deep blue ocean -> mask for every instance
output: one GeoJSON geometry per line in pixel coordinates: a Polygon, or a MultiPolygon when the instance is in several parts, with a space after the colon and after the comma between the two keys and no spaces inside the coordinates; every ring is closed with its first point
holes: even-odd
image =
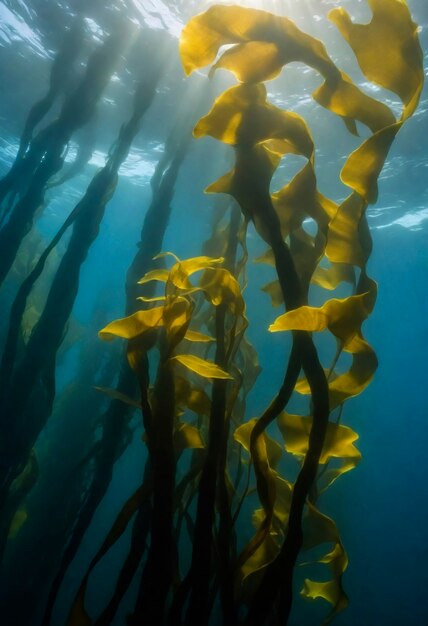
{"type": "MultiPolygon", "coordinates": [[[[210,137],[192,138],[192,127],[210,110],[216,97],[238,82],[232,74],[220,68],[211,79],[205,67],[186,77],[179,56],[179,36],[187,21],[213,4],[234,4],[201,0],[0,0],[0,257],[6,258],[15,232],[8,228],[20,202],[34,203],[33,217],[17,220],[22,235],[0,280],[0,349],[3,355],[0,400],[2,494],[0,520],[0,626],[179,625],[170,618],[161,621],[127,620],[134,610],[151,535],[141,530],[152,513],[147,503],[130,519],[125,532],[91,573],[84,600],[88,615],[69,613],[84,576],[124,504],[140,485],[150,463],[135,377],[127,393],[135,402],[131,408],[113,395],[125,366],[124,341],[103,342],[96,333],[107,324],[132,312],[125,296],[126,273],[138,251],[170,252],[183,259],[211,253],[205,244],[215,230],[216,217],[231,210],[223,194],[204,194],[204,189],[234,166],[232,147],[210,137]],[[48,245],[80,201],[95,215],[101,195],[87,199],[88,187],[112,156],[133,110],[135,89],[140,83],[147,98],[128,150],[111,181],[112,194],[91,235],[80,216],[53,248],[18,317],[15,352],[7,352],[17,295],[48,245]],[[87,95],[95,83],[90,81],[73,102],[67,124],[55,126],[81,84],[93,55],[120,26],[123,30],[116,58],[93,102],[87,95]],[[124,560],[141,549],[131,581],[110,621],[95,621],[111,599],[124,560]],[[139,241],[145,217],[157,202],[171,211],[157,249],[154,234],[139,241]],[[20,156],[20,141],[32,107],[47,95],[55,81],[58,87],[20,156]],[[55,80],[50,71],[76,22],[81,29],[70,54],[74,60],[61,63],[55,80]],[[45,612],[59,571],[61,575],[49,621],[45,612]],[[24,163],[2,197],[4,185],[20,158],[24,163]],[[37,140],[50,127],[44,147],[37,153],[37,140]],[[113,403],[125,407],[117,418],[111,415],[113,403]],[[75,119],[87,105],[87,118],[78,124],[75,119]],[[138,524],[142,534],[129,549],[138,524]],[[72,239],[82,221],[82,236],[72,239]]],[[[416,113],[400,128],[379,177],[379,196],[366,212],[373,244],[365,270],[378,286],[376,303],[361,330],[378,357],[378,367],[369,386],[344,403],[339,422],[355,430],[362,460],[319,497],[319,509],[334,520],[350,562],[341,580],[350,604],[331,621],[338,626],[428,626],[428,84],[424,85],[416,113]]],[[[294,61],[265,86],[270,104],[304,116],[314,139],[317,189],[340,205],[350,190],[338,179],[346,158],[371,132],[358,121],[359,137],[350,134],[341,120],[310,97],[321,81],[317,71],[294,61]]],[[[261,370],[246,398],[241,423],[261,415],[280,388],[291,345],[290,333],[270,333],[267,329],[285,309],[273,306],[263,286],[276,278],[274,267],[254,261],[267,249],[251,221],[246,234],[248,261],[240,279],[249,324],[245,335],[256,351],[261,370]]],[[[260,9],[291,18],[300,29],[323,41],[331,58],[364,92],[388,105],[396,117],[402,113],[399,96],[366,80],[350,48],[327,17],[328,10],[342,5],[357,23],[371,20],[368,0],[241,0],[240,6],[260,9]]],[[[167,604],[190,568],[197,495],[175,491],[174,524],[177,554],[167,604]]],[[[325,565],[305,566],[306,556],[301,553],[294,571],[294,594],[289,626],[320,626],[331,608],[324,599],[306,600],[298,594],[306,577],[328,581],[325,565]]],[[[234,527],[238,554],[255,533],[251,512],[261,507],[251,467],[249,489],[234,527]]],[[[423,50],[424,76],[428,76],[428,0],[406,0],[423,50]]],[[[288,153],[273,176],[271,192],[288,183],[304,164],[303,156],[288,153]]],[[[223,618],[219,596],[224,580],[211,576],[211,619],[183,623],[234,626],[223,618]]],[[[269,432],[283,451],[278,471],[294,482],[301,466],[285,450],[280,430],[273,424],[269,432]]],[[[184,450],[177,465],[175,488],[202,456],[199,450],[184,450]]],[[[311,287],[309,304],[319,307],[326,299],[348,297],[350,287],[342,284],[332,293],[311,287]]],[[[151,351],[149,401],[157,408],[155,375],[160,355],[151,351]]],[[[335,354],[323,331],[316,340],[325,369],[335,354]]],[[[294,393],[287,411],[308,414],[309,400],[294,393]]],[[[199,425],[197,414],[179,410],[175,417],[199,425]]],[[[228,481],[235,481],[236,451],[229,458],[228,481]]],[[[213,537],[219,532],[221,512],[216,508],[213,537]]],[[[202,333],[215,332],[201,313],[202,333]]],[[[156,267],[171,267],[175,260],[165,256],[156,267]]],[[[246,474],[249,456],[244,450],[240,467],[246,474]]],[[[239,607],[236,624],[244,624],[245,608],[239,607]]],[[[307,217],[305,233],[313,234],[314,221],[307,217]]],[[[350,367],[351,355],[345,354],[341,374],[350,367]]],[[[203,387],[208,395],[212,384],[205,378],[203,387]]],[[[240,423],[231,418],[231,434],[240,423]]],[[[106,50],[97,59],[103,68],[106,50]]],[[[214,541],[213,556],[222,550],[214,541]]],[[[266,624],[282,624],[270,616],[266,624]]],[[[244,476],[236,492],[245,488],[244,476]]]]}

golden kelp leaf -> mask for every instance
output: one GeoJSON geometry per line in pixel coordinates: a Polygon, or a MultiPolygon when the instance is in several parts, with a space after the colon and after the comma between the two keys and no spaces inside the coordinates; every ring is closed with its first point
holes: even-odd
{"type": "Polygon", "coordinates": [[[188,380],[180,376],[175,376],[175,397],[177,406],[186,407],[198,415],[210,416],[211,402],[210,399],[203,389],[200,389],[191,385],[188,380]]]}
{"type": "Polygon", "coordinates": [[[150,297],[140,296],[136,298],[138,301],[147,302],[145,303],[158,302],[165,302],[166,298],[165,296],[158,296],[150,297]]]}
{"type": "Polygon", "coordinates": [[[262,291],[268,294],[271,298],[271,302],[273,307],[277,307],[283,304],[283,297],[281,288],[278,279],[269,283],[262,287],[262,291]]]}
{"type": "MultiPolygon", "coordinates": [[[[282,144],[284,150],[290,151],[310,157],[313,151],[313,142],[308,128],[303,118],[295,113],[282,110],[268,103],[266,99],[267,93],[264,84],[250,85],[243,84],[229,88],[218,97],[209,113],[200,119],[194,129],[195,138],[208,135],[231,145],[253,145],[262,141],[273,139],[286,139],[288,144],[282,144]]],[[[276,144],[276,150],[269,150],[278,157],[279,144],[276,144]]]]}
{"type": "Polygon", "coordinates": [[[360,195],[368,204],[376,202],[378,195],[378,178],[382,169],[390,147],[398,131],[401,127],[401,123],[396,123],[381,130],[375,133],[350,155],[345,163],[340,175],[342,182],[350,187],[360,195]]]}
{"type": "Polygon", "coordinates": [[[387,106],[363,93],[351,80],[347,75],[341,72],[341,79],[333,83],[327,81],[312,93],[313,98],[322,106],[342,117],[360,121],[375,132],[385,127],[395,123],[396,120],[391,110],[387,106]]]}
{"type": "Polygon", "coordinates": [[[292,330],[302,330],[310,332],[321,331],[327,328],[344,343],[348,342],[353,337],[373,308],[376,291],[369,291],[363,294],[342,299],[330,299],[321,307],[303,306],[288,312],[278,317],[273,324],[269,326],[269,331],[274,332],[292,330]]]}
{"type": "Polygon", "coordinates": [[[344,263],[334,263],[329,267],[325,268],[319,265],[317,267],[312,277],[311,282],[325,289],[334,290],[342,282],[355,283],[355,271],[352,266],[344,263]]]}
{"type": "Polygon", "coordinates": [[[257,548],[243,563],[239,570],[239,576],[241,584],[244,584],[243,593],[245,597],[251,598],[258,585],[260,578],[263,574],[264,568],[276,558],[280,550],[280,545],[276,538],[269,532],[257,548]]]}
{"type": "Polygon", "coordinates": [[[193,306],[189,300],[180,296],[168,297],[163,311],[163,318],[169,344],[171,348],[175,347],[184,337],[190,324],[193,306]]]}
{"type": "MultiPolygon", "coordinates": [[[[305,579],[303,588],[300,593],[304,598],[311,599],[323,598],[336,608],[335,613],[345,608],[349,604],[347,597],[343,593],[341,586],[336,579],[326,582],[317,582],[309,579],[305,579]]],[[[330,622],[331,618],[324,622],[324,624],[328,624],[330,622]]]]}
{"type": "Polygon", "coordinates": [[[216,340],[212,337],[200,332],[188,329],[185,334],[184,339],[185,339],[192,342],[198,342],[207,343],[215,341],[216,340]]]}
{"type": "Polygon", "coordinates": [[[324,543],[340,543],[340,538],[338,530],[334,520],[321,512],[312,502],[308,501],[306,511],[303,520],[303,530],[304,538],[303,549],[306,551],[324,543]]]}
{"type": "Polygon", "coordinates": [[[181,451],[186,448],[197,449],[203,449],[205,445],[200,432],[196,427],[186,423],[182,423],[174,432],[174,444],[177,451],[181,451]]]}
{"type": "MultiPolygon", "coordinates": [[[[353,443],[360,437],[349,427],[329,422],[322,451],[319,463],[325,464],[332,458],[345,458],[353,460],[353,467],[359,462],[361,455],[353,443]]],[[[303,456],[307,453],[309,436],[312,425],[312,418],[283,412],[277,419],[279,428],[284,438],[286,451],[299,456],[303,456]]]]}
{"type": "Polygon", "coordinates": [[[109,341],[116,337],[128,339],[132,339],[141,335],[147,331],[159,327],[163,325],[163,315],[164,307],[163,306],[137,312],[127,317],[115,320],[99,331],[98,335],[101,339],[109,341]]]}
{"type": "MultiPolygon", "coordinates": [[[[240,554],[238,562],[241,566],[252,557],[261,549],[263,553],[263,545],[269,536],[274,515],[274,509],[276,498],[276,480],[277,472],[271,468],[278,463],[280,456],[275,460],[275,449],[272,443],[279,445],[263,432],[255,437],[253,431],[259,421],[255,418],[235,429],[234,439],[250,452],[253,461],[257,484],[257,492],[263,508],[264,516],[256,533],[240,554]]],[[[258,568],[262,565],[258,563],[257,558],[254,565],[258,568]]]]}
{"type": "Polygon", "coordinates": [[[218,265],[224,262],[224,258],[214,258],[206,256],[200,256],[184,260],[181,261],[173,265],[169,273],[168,280],[175,288],[186,290],[193,289],[193,285],[189,282],[189,277],[196,272],[218,265]]]}
{"type": "Polygon", "coordinates": [[[366,204],[358,194],[352,193],[340,206],[336,215],[329,226],[326,249],[325,254],[332,263],[339,263],[363,267],[367,259],[367,255],[361,246],[358,230],[360,222],[366,208],[366,204]]]}
{"type": "Polygon", "coordinates": [[[405,105],[410,105],[407,115],[411,115],[416,107],[423,81],[422,54],[417,35],[417,26],[412,20],[406,3],[402,0],[368,0],[373,14],[372,20],[367,24],[354,24],[344,8],[333,9],[329,14],[329,18],[338,28],[353,50],[359,64],[366,77],[377,84],[398,94],[405,105]]]}
{"type": "Polygon", "coordinates": [[[329,384],[330,398],[330,406],[331,410],[343,403],[347,399],[355,396],[361,393],[368,385],[371,381],[377,368],[378,363],[376,355],[372,348],[362,337],[359,332],[348,345],[343,349],[354,356],[351,367],[346,373],[340,375],[329,384]]]}
{"type": "Polygon", "coordinates": [[[252,344],[248,340],[245,335],[241,338],[240,347],[240,355],[243,360],[243,365],[242,370],[246,372],[242,383],[244,391],[248,392],[253,386],[261,371],[257,352],[252,344]]]}
{"type": "Polygon", "coordinates": [[[141,403],[137,400],[130,397],[120,392],[116,389],[98,386],[92,387],[97,391],[101,392],[107,396],[112,399],[121,401],[135,408],[141,409],[141,403]]]}
{"type": "Polygon", "coordinates": [[[231,71],[243,82],[263,81],[273,77],[278,73],[283,65],[293,61],[301,61],[316,69],[327,78],[334,80],[338,71],[326,53],[324,45],[318,40],[303,32],[290,20],[264,11],[236,6],[224,6],[218,5],[212,7],[205,12],[192,18],[183,29],[180,40],[180,55],[185,72],[189,74],[196,69],[209,65],[214,61],[220,46],[230,44],[243,44],[227,50],[220,58],[215,67],[225,67],[231,71]],[[267,62],[264,73],[260,63],[249,63],[249,59],[254,59],[256,52],[267,62]],[[269,44],[255,46],[254,42],[269,44]],[[275,55],[272,45],[278,47],[275,55]]]}
{"type": "Polygon", "coordinates": [[[182,355],[177,355],[171,358],[172,361],[177,361],[192,371],[205,378],[212,379],[233,379],[229,374],[214,363],[193,355],[189,355],[181,354],[182,355]]]}
{"type": "MultiPolygon", "coordinates": [[[[262,451],[262,456],[265,457],[270,466],[274,468],[277,466],[282,456],[282,449],[280,444],[266,433],[264,431],[262,437],[264,441],[264,447],[262,451]]],[[[247,422],[237,427],[233,435],[235,440],[242,445],[247,452],[250,452],[251,433],[257,421],[257,418],[253,418],[247,422]]]]}
{"type": "Polygon", "coordinates": [[[150,282],[154,280],[162,282],[166,282],[170,272],[166,269],[156,269],[148,272],[138,281],[138,284],[144,284],[150,282]]]}
{"type": "Polygon", "coordinates": [[[250,41],[244,44],[238,44],[223,53],[218,62],[211,68],[210,75],[217,69],[221,68],[233,72],[240,82],[250,83],[256,83],[274,78],[280,73],[283,65],[282,56],[277,45],[273,43],[262,41],[250,41]]]}
{"type": "Polygon", "coordinates": [[[243,316],[245,309],[245,303],[242,296],[239,283],[229,271],[223,268],[209,269],[204,272],[199,283],[200,288],[205,292],[212,305],[217,306],[224,302],[232,310],[235,315],[243,316]]]}
{"type": "Polygon", "coordinates": [[[279,191],[272,195],[273,203],[281,224],[281,231],[284,237],[288,236],[290,232],[300,227],[303,221],[308,215],[315,218],[321,218],[322,222],[324,217],[321,206],[317,203],[316,186],[316,180],[311,161],[299,172],[294,176],[292,180],[279,191]]]}
{"type": "Polygon", "coordinates": [[[18,509],[13,517],[9,527],[8,534],[8,539],[15,539],[25,523],[27,521],[28,515],[27,511],[24,509],[18,509]]]}
{"type": "Polygon", "coordinates": [[[256,258],[255,258],[254,262],[259,263],[263,263],[274,267],[275,265],[275,261],[273,252],[271,248],[268,248],[262,255],[256,258]]]}
{"type": "Polygon", "coordinates": [[[329,624],[335,614],[347,606],[348,600],[342,585],[342,577],[348,565],[348,558],[342,544],[336,524],[333,520],[319,511],[309,500],[303,520],[303,533],[304,539],[303,550],[309,550],[325,543],[335,544],[332,550],[314,562],[318,563],[327,564],[333,575],[333,579],[327,583],[316,583],[307,579],[300,595],[307,598],[323,597],[333,605],[332,610],[323,624],[329,624]],[[320,591],[321,595],[315,595],[320,591]]]}

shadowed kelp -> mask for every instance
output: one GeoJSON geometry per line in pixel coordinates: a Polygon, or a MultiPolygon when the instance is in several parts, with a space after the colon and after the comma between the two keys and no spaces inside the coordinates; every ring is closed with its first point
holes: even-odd
{"type": "Polygon", "coordinates": [[[41,153],[34,149],[26,154],[36,128],[46,116],[59,96],[64,95],[74,75],[78,55],[81,53],[84,33],[83,23],[80,18],[76,18],[68,32],[64,36],[62,46],[54,60],[51,71],[49,88],[45,96],[32,107],[28,115],[20,141],[19,148],[13,164],[10,170],[0,181],[0,224],[7,215],[13,206],[14,201],[17,195],[23,195],[23,182],[28,180],[37,166],[41,153]]]}
{"type": "Polygon", "coordinates": [[[77,294],[81,267],[98,232],[105,208],[116,187],[118,169],[128,154],[132,142],[140,127],[141,119],[153,99],[158,75],[154,73],[149,77],[144,77],[137,87],[134,99],[134,111],[129,121],[122,126],[117,140],[111,150],[105,166],[95,175],[84,196],[39,260],[34,269],[21,287],[14,303],[3,362],[5,374],[7,364],[12,372],[12,365],[15,361],[19,327],[29,292],[43,269],[47,256],[69,226],[73,223],[73,231],[65,253],[62,258],[50,289],[44,309],[10,377],[10,383],[1,398],[2,424],[5,428],[2,446],[2,452],[7,470],[1,475],[2,497],[6,497],[9,486],[22,469],[29,453],[51,412],[55,391],[55,358],[62,341],[68,320],[77,294]],[[42,396],[36,406],[32,401],[34,389],[42,396]]]}
{"type": "Polygon", "coordinates": [[[112,35],[93,53],[88,62],[86,71],[73,93],[66,100],[57,119],[41,130],[31,142],[19,166],[25,170],[25,179],[21,170],[19,174],[19,182],[21,186],[25,183],[26,191],[11,209],[9,218],[0,231],[0,246],[2,253],[0,260],[0,285],[2,284],[12,264],[24,237],[31,230],[36,212],[43,203],[45,191],[49,181],[59,172],[63,165],[66,147],[73,133],[92,118],[97,104],[117,65],[121,54],[128,44],[130,28],[128,24],[119,29],[112,35]]]}
{"type": "MultiPolygon", "coordinates": [[[[130,404],[135,406],[136,401],[131,402],[138,392],[138,385],[132,370],[125,359],[121,368],[116,390],[105,390],[113,399],[101,419],[102,431],[100,445],[95,455],[93,476],[62,557],[61,564],[50,593],[45,619],[48,624],[53,606],[64,576],[77,551],[96,510],[109,486],[115,462],[122,452],[124,439],[128,439],[128,426],[130,414],[130,404]],[[132,398],[130,403],[123,402],[123,398],[132,398]]],[[[164,235],[168,225],[176,180],[188,147],[189,137],[178,124],[165,146],[165,151],[158,163],[151,181],[152,193],[152,200],[145,216],[137,252],[128,271],[126,287],[126,313],[132,314],[138,308],[137,295],[149,297],[153,290],[148,286],[138,286],[135,277],[148,270],[153,264],[152,257],[160,251],[164,235]]],[[[123,576],[118,583],[117,594],[101,619],[104,620],[113,619],[117,604],[125,593],[142,556],[143,542],[133,549],[123,576]]],[[[136,537],[139,537],[138,528],[148,519],[140,514],[135,523],[136,537]]]]}

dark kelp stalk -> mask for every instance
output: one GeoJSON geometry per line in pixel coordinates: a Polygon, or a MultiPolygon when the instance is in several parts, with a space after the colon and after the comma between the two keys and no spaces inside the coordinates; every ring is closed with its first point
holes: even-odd
{"type": "MultiPolygon", "coordinates": [[[[379,364],[364,324],[376,306],[377,286],[368,269],[373,246],[366,210],[378,199],[378,181],[396,135],[417,109],[423,85],[423,67],[417,27],[404,0],[368,0],[371,21],[357,24],[343,7],[330,10],[328,17],[346,43],[365,80],[357,84],[328,53],[325,45],[290,19],[263,10],[217,4],[186,21],[178,42],[126,23],[98,43],[79,79],[75,76],[85,19],[77,16],[52,64],[49,88],[28,114],[14,163],[1,182],[0,279],[2,283],[33,228],[48,189],[53,195],[86,169],[97,148],[96,107],[111,80],[133,86],[131,111],[83,194],[18,283],[11,299],[1,363],[0,416],[0,553],[5,581],[0,610],[8,626],[18,619],[27,626],[133,626],[284,626],[293,622],[297,596],[314,602],[315,623],[328,625],[353,602],[347,582],[348,555],[336,521],[324,512],[334,497],[332,485],[361,462],[357,432],[345,423],[350,400],[365,391],[379,364]],[[58,391],[58,356],[80,292],[84,265],[114,202],[119,179],[143,129],[143,158],[150,154],[149,190],[129,244],[118,307],[115,286],[98,299],[74,366],[74,376],[58,391]],[[254,273],[247,261],[257,249],[260,275],[274,272],[274,279],[261,289],[282,312],[265,325],[282,351],[281,362],[271,364],[278,376],[258,399],[262,358],[253,339],[254,273]],[[320,192],[320,172],[333,179],[332,163],[322,157],[309,115],[316,110],[338,122],[353,148],[336,155],[344,197],[333,199],[320,192]],[[204,224],[208,233],[193,231],[190,197],[203,186],[191,168],[216,172],[210,155],[202,165],[191,159],[203,143],[231,162],[231,169],[206,188],[211,212],[204,224]],[[307,118],[286,107],[288,93],[275,94],[267,84],[296,61],[302,74],[309,68],[318,81],[307,118]],[[34,325],[26,334],[22,331],[32,294],[41,282],[48,293],[34,325]],[[84,128],[74,162],[63,168],[69,142],[84,128]],[[116,505],[99,533],[99,513],[110,496],[116,505]],[[153,102],[162,109],[163,136],[153,123],[153,102]],[[63,247],[51,278],[46,272],[47,262],[63,247]],[[201,252],[182,254],[178,235],[201,252]],[[21,563],[36,541],[47,543],[33,550],[36,562],[21,563]],[[402,109],[391,107],[384,90],[398,97],[402,109]],[[299,163],[287,183],[284,163],[299,163]],[[60,98],[64,98],[54,122],[50,118],[60,98]],[[177,76],[176,55],[186,76],[177,76]],[[27,603],[17,609],[21,591],[27,603]]],[[[105,255],[106,281],[119,260],[105,255]]],[[[121,205],[120,221],[128,215],[121,205]]]]}

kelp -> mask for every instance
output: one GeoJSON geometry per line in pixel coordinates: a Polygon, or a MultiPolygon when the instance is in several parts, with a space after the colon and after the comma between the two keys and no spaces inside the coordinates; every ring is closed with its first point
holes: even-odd
{"type": "MultiPolygon", "coordinates": [[[[7,549],[2,564],[2,592],[0,598],[0,610],[4,624],[31,623],[40,612],[50,584],[56,572],[61,552],[70,535],[92,474],[93,462],[98,445],[96,433],[100,426],[96,419],[105,403],[104,397],[87,384],[89,380],[100,385],[111,385],[116,373],[116,364],[119,354],[111,350],[107,353],[93,335],[89,332],[80,346],[77,375],[56,398],[47,441],[37,447],[37,462],[42,471],[38,473],[37,481],[23,502],[21,497],[18,503],[28,512],[28,520],[14,541],[7,544],[7,549]]],[[[105,321],[106,293],[97,299],[90,328],[97,328],[105,321]]]]}
{"type": "MultiPolygon", "coordinates": [[[[401,97],[404,112],[398,120],[386,104],[368,95],[330,59],[323,43],[302,32],[291,20],[260,11],[233,6],[214,6],[189,21],[180,38],[180,53],[186,73],[211,65],[210,76],[220,69],[231,71],[240,83],[223,92],[194,128],[194,137],[210,136],[235,149],[234,169],[209,186],[207,192],[226,194],[228,199],[215,215],[212,233],[199,256],[182,260],[171,252],[159,255],[169,217],[176,178],[187,150],[190,133],[184,128],[168,143],[152,179],[152,203],[146,215],[138,249],[127,275],[125,316],[106,324],[99,334],[104,341],[120,338],[127,345],[114,387],[100,389],[109,397],[109,407],[96,421],[101,427],[100,438],[84,459],[91,459],[81,500],[74,508],[75,522],[68,532],[42,623],[49,624],[60,586],[111,480],[114,464],[130,441],[130,414],[141,413],[141,456],[146,462],[139,488],[130,490],[109,532],[95,549],[70,611],[67,626],[111,624],[132,581],[137,595],[128,624],[184,625],[208,624],[218,613],[223,624],[287,624],[294,599],[293,580],[297,562],[308,572],[300,593],[305,599],[323,598],[331,607],[323,623],[328,624],[349,602],[342,580],[349,561],[335,521],[322,512],[321,496],[338,478],[359,464],[358,434],[344,423],[346,400],[364,391],[378,366],[375,352],[363,336],[364,323],[376,303],[376,284],[366,273],[372,245],[365,212],[377,196],[377,180],[394,137],[416,108],[423,78],[416,27],[403,0],[369,0],[374,18],[366,25],[354,24],[343,9],[332,10],[330,17],[350,45],[365,77],[401,97]],[[296,60],[315,69],[323,81],[313,94],[314,101],[344,121],[344,131],[358,137],[357,122],[367,127],[367,137],[344,162],[340,177],[351,193],[340,203],[324,196],[317,188],[316,149],[309,125],[300,115],[271,105],[264,82],[277,76],[285,65],[296,60]],[[274,267],[278,278],[264,288],[275,306],[285,307],[267,330],[290,336],[281,385],[264,411],[256,417],[246,399],[260,371],[256,352],[246,338],[246,229],[250,220],[268,249],[258,260],[274,267]],[[111,595],[95,619],[86,603],[86,588],[95,567],[127,532],[130,540],[111,595]],[[291,153],[305,163],[288,184],[271,194],[271,178],[279,179],[278,166],[291,153]],[[245,543],[234,530],[249,510],[249,496],[260,502],[252,514],[254,535],[245,543]],[[326,363],[318,340],[321,333],[328,336],[335,355],[326,363]],[[288,403],[299,393],[301,414],[292,414],[288,403]],[[377,62],[380,47],[389,60],[380,68],[377,62]],[[284,445],[272,437],[272,428],[277,428],[284,445]],[[323,567],[329,573],[320,580],[316,576],[323,567]]],[[[26,533],[25,511],[21,508],[12,522],[12,533],[26,533]]],[[[79,261],[73,263],[72,275],[78,274],[79,261]]],[[[109,153],[109,164],[121,141],[109,153]]],[[[74,229],[84,213],[77,212],[74,229]]]]}
{"type": "MultiPolygon", "coordinates": [[[[328,418],[330,410],[361,391],[370,381],[376,366],[376,358],[361,333],[361,325],[373,307],[376,294],[376,284],[367,277],[365,267],[372,246],[364,216],[367,204],[377,199],[377,179],[395,135],[417,105],[423,82],[421,54],[414,25],[404,2],[371,0],[373,19],[368,25],[355,25],[343,9],[332,10],[330,17],[350,44],[366,77],[399,95],[405,107],[398,121],[386,105],[367,96],[331,61],[322,43],[301,31],[289,20],[260,11],[232,6],[216,6],[190,20],[181,36],[180,51],[186,73],[213,63],[210,73],[222,68],[233,72],[242,84],[229,89],[218,97],[210,113],[200,120],[194,131],[196,137],[208,135],[235,147],[235,168],[206,190],[233,196],[269,246],[278,277],[278,287],[270,286],[275,305],[283,300],[287,312],[270,327],[271,331],[292,331],[293,346],[281,390],[265,413],[254,423],[247,446],[253,460],[259,497],[264,509],[259,529],[239,559],[243,569],[253,558],[252,571],[264,569],[250,601],[246,624],[262,624],[275,611],[275,623],[286,623],[291,610],[293,569],[303,542],[302,521],[306,500],[310,500],[319,462],[326,462],[324,446],[329,434],[328,418]],[[318,103],[343,118],[349,131],[356,135],[356,120],[365,124],[373,133],[349,157],[341,171],[341,179],[353,192],[339,207],[316,191],[313,142],[304,120],[294,113],[283,111],[267,103],[263,81],[273,78],[291,61],[300,61],[317,70],[325,81],[312,95],[318,103]],[[290,451],[302,458],[301,469],[292,491],[282,528],[283,542],[266,552],[267,542],[271,542],[277,498],[276,477],[261,439],[267,426],[282,413],[294,389],[311,394],[312,416],[301,433],[303,447],[289,445],[290,451]],[[321,308],[308,306],[308,289],[313,276],[318,285],[326,282],[325,271],[316,270],[324,256],[334,264],[356,265],[361,271],[355,294],[344,299],[327,301],[321,308]],[[354,356],[349,373],[333,376],[335,362],[327,378],[319,361],[310,333],[328,328],[338,340],[337,359],[343,350],[354,356]],[[308,162],[289,184],[272,197],[270,193],[270,181],[283,155],[288,153],[303,155],[308,162]],[[301,229],[306,216],[316,221],[319,231],[313,238],[301,229]],[[379,49],[390,51],[384,68],[378,64],[379,49]],[[296,380],[302,367],[306,378],[303,386],[296,380]],[[224,53],[219,49],[226,43],[229,47],[224,53]]],[[[340,567],[333,567],[334,581],[324,585],[307,581],[303,594],[309,597],[322,596],[333,604],[333,613],[347,605],[339,583],[347,561],[342,558],[340,567]]],[[[339,554],[320,561],[336,564],[339,554]]],[[[347,452],[345,444],[338,446],[345,459],[347,452]]],[[[286,429],[286,447],[291,416],[286,429]]]]}
{"type": "MultiPolygon", "coordinates": [[[[91,481],[76,519],[75,525],[62,554],[60,566],[50,592],[45,614],[45,624],[49,623],[52,609],[65,574],[77,551],[84,535],[97,509],[109,486],[115,462],[123,451],[124,443],[128,438],[129,406],[121,398],[135,398],[138,391],[138,385],[132,370],[125,358],[121,367],[115,393],[117,394],[100,419],[102,430],[100,444],[94,458],[95,464],[91,481]]],[[[178,123],[165,145],[165,150],[157,165],[151,181],[152,193],[152,200],[146,212],[136,253],[127,274],[125,297],[125,310],[128,315],[136,311],[138,304],[137,297],[144,295],[150,297],[152,286],[138,286],[135,279],[148,271],[153,264],[152,258],[160,252],[163,239],[170,217],[176,180],[188,148],[189,138],[187,134],[177,130],[178,123]]],[[[104,620],[113,619],[115,611],[132,578],[131,572],[138,567],[143,553],[142,546],[135,547],[133,542],[123,575],[118,583],[117,596],[105,610],[104,620]],[[140,556],[136,559],[136,549],[140,556]]],[[[148,512],[140,510],[134,522],[135,543],[140,536],[139,528],[145,528],[148,512]]]]}
{"type": "MultiPolygon", "coordinates": [[[[48,90],[44,97],[33,105],[27,117],[20,141],[18,151],[11,169],[0,181],[0,221],[3,221],[13,206],[15,197],[22,194],[22,182],[32,175],[42,153],[37,150],[28,151],[29,145],[33,138],[34,131],[46,116],[58,98],[66,92],[74,75],[77,60],[82,48],[84,29],[81,17],[76,17],[69,30],[65,32],[61,47],[56,56],[52,65],[48,90]]],[[[38,150],[43,147],[38,143],[38,150]]]]}
{"type": "Polygon", "coordinates": [[[63,339],[65,329],[72,310],[79,286],[80,269],[98,232],[106,207],[116,187],[118,169],[128,154],[132,142],[140,127],[141,119],[151,102],[154,94],[157,77],[153,75],[148,81],[145,76],[138,84],[134,98],[134,109],[130,120],[122,126],[118,137],[109,154],[106,165],[95,175],[83,197],[40,258],[34,269],[23,283],[14,302],[3,362],[4,374],[8,365],[10,371],[15,360],[18,330],[29,292],[42,271],[48,255],[71,224],[73,228],[70,240],[52,282],[44,309],[10,377],[9,385],[2,397],[2,423],[6,426],[2,444],[4,458],[7,462],[7,472],[2,477],[2,495],[6,496],[10,483],[21,470],[31,448],[50,415],[55,392],[54,377],[56,354],[63,339]],[[33,411],[30,403],[41,376],[46,377],[47,382],[43,386],[44,404],[33,411]]]}
{"type": "Polygon", "coordinates": [[[0,260],[0,284],[2,284],[12,264],[24,237],[31,229],[37,209],[43,204],[45,192],[49,182],[62,168],[65,157],[65,150],[74,132],[90,120],[94,114],[97,103],[107,85],[123,51],[128,43],[129,26],[122,26],[94,51],[88,61],[85,73],[74,90],[65,101],[58,118],[45,127],[33,138],[22,160],[22,165],[25,169],[27,181],[19,171],[20,186],[25,182],[26,191],[17,201],[11,210],[7,221],[0,230],[0,246],[2,253],[0,260]]]}

